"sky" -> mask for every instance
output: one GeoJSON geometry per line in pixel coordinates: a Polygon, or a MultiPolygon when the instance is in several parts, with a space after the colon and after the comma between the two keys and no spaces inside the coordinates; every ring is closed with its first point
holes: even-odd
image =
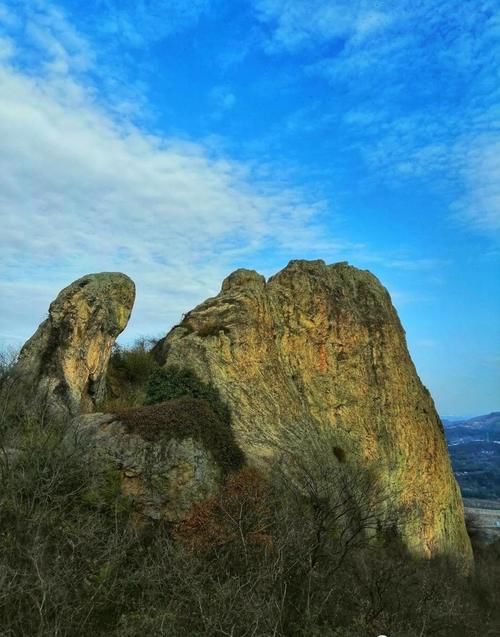
{"type": "Polygon", "coordinates": [[[0,0],[0,346],[18,347],[33,333],[60,289],[87,272],[123,271],[135,280],[138,298],[123,343],[142,335],[161,336],[196,304],[218,292],[222,279],[237,267],[248,267],[269,276],[296,258],[342,261],[373,271],[389,290],[405,328],[410,349],[420,377],[429,388],[442,415],[475,415],[500,409],[500,4],[495,0],[86,0],[0,0]]]}

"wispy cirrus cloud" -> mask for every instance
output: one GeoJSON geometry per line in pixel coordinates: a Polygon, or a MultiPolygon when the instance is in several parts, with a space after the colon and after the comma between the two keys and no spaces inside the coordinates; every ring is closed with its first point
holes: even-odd
{"type": "Polygon", "coordinates": [[[94,52],[87,42],[67,20],[64,14],[57,6],[43,0],[18,0],[11,2],[0,2],[0,33],[8,34],[13,41],[23,40],[23,46],[15,48],[16,57],[13,61],[18,68],[29,69],[31,73],[42,72],[49,74],[66,74],[70,72],[74,76],[91,68],[95,63],[94,52]]]}
{"type": "Polygon", "coordinates": [[[196,24],[212,7],[214,0],[154,0],[87,0],[86,5],[88,19],[94,29],[108,36],[112,36],[121,42],[134,47],[146,47],[173,34],[180,33],[196,24]]]}
{"type": "Polygon", "coordinates": [[[287,51],[291,52],[317,45],[336,38],[345,39],[352,39],[358,42],[362,41],[368,36],[384,28],[393,21],[394,15],[390,10],[386,10],[383,3],[374,3],[367,0],[337,0],[333,2],[325,2],[321,0],[253,0],[259,19],[271,27],[271,33],[266,43],[267,49],[272,52],[287,51]]]}
{"type": "Polygon", "coordinates": [[[303,110],[288,119],[295,127],[327,129],[341,121],[345,145],[358,151],[372,171],[389,182],[422,178],[448,194],[452,220],[495,236],[500,227],[499,191],[500,169],[496,159],[500,138],[500,83],[498,79],[498,62],[500,58],[500,6],[493,0],[466,2],[459,0],[381,3],[362,2],[306,2],[302,0],[255,0],[259,17],[270,31],[266,49],[271,54],[309,52],[302,62],[302,72],[324,79],[331,87],[332,95],[342,94],[343,100],[327,100],[320,106],[321,116],[308,123],[303,110]]]}
{"type": "Polygon", "coordinates": [[[496,135],[486,135],[476,138],[473,145],[468,147],[464,145],[463,152],[464,160],[461,166],[462,175],[465,185],[463,195],[455,201],[452,208],[458,219],[466,221],[483,231],[500,233],[500,134],[496,135]]]}

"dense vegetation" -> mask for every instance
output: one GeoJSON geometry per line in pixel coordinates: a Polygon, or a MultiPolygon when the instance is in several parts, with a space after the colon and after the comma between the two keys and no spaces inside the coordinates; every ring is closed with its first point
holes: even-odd
{"type": "Polygon", "coordinates": [[[105,464],[98,470],[85,462],[85,449],[64,444],[65,425],[45,421],[43,413],[27,414],[6,363],[0,371],[0,478],[0,635],[8,637],[113,635],[123,637],[150,635],[180,636],[293,636],[360,637],[383,634],[399,637],[498,635],[500,614],[495,595],[500,573],[500,545],[476,550],[476,572],[466,577],[445,561],[419,562],[409,557],[397,540],[397,517],[405,512],[396,512],[380,525],[380,510],[388,508],[384,493],[374,487],[370,475],[355,475],[325,434],[300,426],[287,438],[269,479],[246,467],[228,474],[221,496],[195,506],[187,520],[171,527],[161,523],[137,526],[129,502],[121,495],[116,473],[105,464]]]}
{"type": "Polygon", "coordinates": [[[154,339],[141,338],[128,348],[115,344],[111,355],[107,374],[106,399],[100,407],[103,411],[114,411],[121,408],[143,405],[146,399],[146,392],[149,380],[154,372],[158,371],[159,367],[151,354],[151,349],[155,343],[154,339]]]}
{"type": "Polygon", "coordinates": [[[107,381],[110,397],[100,408],[117,413],[130,431],[138,431],[144,439],[156,439],[162,435],[179,439],[191,436],[201,441],[212,453],[215,460],[224,472],[238,469],[244,462],[243,454],[236,444],[231,427],[229,411],[216,388],[202,381],[190,370],[173,366],[161,367],[156,364],[149,350],[154,343],[153,339],[140,339],[129,349],[115,346],[111,357],[107,381]]]}

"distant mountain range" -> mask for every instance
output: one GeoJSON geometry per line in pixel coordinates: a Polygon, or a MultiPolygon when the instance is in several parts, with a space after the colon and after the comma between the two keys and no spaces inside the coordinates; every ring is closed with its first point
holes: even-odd
{"type": "Polygon", "coordinates": [[[473,441],[500,441],[500,412],[492,412],[492,413],[463,420],[454,420],[442,419],[446,434],[449,444],[454,444],[473,441]]]}
{"type": "Polygon", "coordinates": [[[500,425],[500,412],[492,412],[489,414],[483,415],[470,418],[465,418],[458,416],[447,416],[442,418],[442,422],[447,426],[451,426],[451,427],[462,424],[474,425],[475,426],[492,425],[496,426],[500,425]]]}
{"type": "Polygon", "coordinates": [[[463,420],[447,419],[442,419],[451,457],[453,468],[464,497],[483,498],[500,498],[500,412],[494,412],[489,414],[463,420]]]}

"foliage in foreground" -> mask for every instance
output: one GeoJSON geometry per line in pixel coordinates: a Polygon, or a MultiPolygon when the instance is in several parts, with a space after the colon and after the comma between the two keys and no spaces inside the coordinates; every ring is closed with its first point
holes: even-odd
{"type": "MultiPolygon", "coordinates": [[[[301,455],[290,445],[282,463],[277,462],[271,478],[264,480],[258,471],[247,468],[229,474],[220,496],[194,507],[188,520],[169,528],[163,523],[137,528],[129,502],[120,494],[118,475],[107,465],[97,471],[84,460],[86,450],[64,445],[64,427],[4,409],[0,418],[0,633],[1,637],[165,636],[292,636],[361,637],[384,634],[396,637],[452,636],[457,637],[492,637],[499,634],[500,616],[494,597],[500,574],[500,545],[477,551],[476,575],[463,579],[447,562],[418,562],[411,560],[391,533],[390,523],[383,531],[384,542],[369,541],[384,496],[351,472],[336,450],[325,444],[300,446],[301,455]]],[[[10,397],[0,396],[1,405],[14,404],[12,385],[6,384],[10,397]]]]}
{"type": "Polygon", "coordinates": [[[493,547],[478,560],[476,577],[463,581],[448,564],[413,563],[399,546],[372,547],[360,541],[354,550],[342,552],[339,539],[322,524],[330,505],[319,515],[305,497],[296,498],[276,477],[274,485],[264,482],[256,472],[246,469],[230,476],[220,497],[194,508],[191,518],[171,529],[160,524],[139,530],[131,524],[129,504],[120,496],[116,476],[104,466],[100,475],[91,475],[77,450],[68,455],[60,429],[40,428],[28,422],[18,434],[16,452],[4,452],[1,463],[3,489],[0,499],[0,634],[16,636],[143,635],[304,635],[358,636],[385,634],[397,636],[449,635],[457,636],[496,635],[500,625],[494,597],[495,581],[500,572],[500,549],[493,547]]]}
{"type": "Polygon", "coordinates": [[[146,338],[138,338],[135,343],[128,347],[124,347],[115,343],[111,355],[107,372],[106,387],[106,398],[100,406],[101,411],[110,412],[124,408],[143,405],[145,400],[147,384],[153,373],[157,370],[158,366],[151,353],[155,340],[146,338]]]}

